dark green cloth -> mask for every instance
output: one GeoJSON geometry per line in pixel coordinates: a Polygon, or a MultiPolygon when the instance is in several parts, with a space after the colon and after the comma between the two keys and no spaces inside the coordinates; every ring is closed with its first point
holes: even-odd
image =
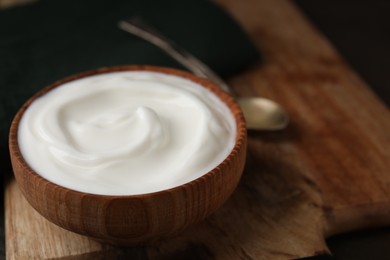
{"type": "Polygon", "coordinates": [[[209,1],[203,0],[130,0],[126,1],[114,0],[42,0],[29,5],[0,11],[0,136],[2,149],[6,145],[9,125],[18,108],[36,91],[53,82],[71,74],[103,66],[127,64],[146,64],[167,66],[181,68],[177,63],[156,47],[138,38],[118,29],[117,22],[124,17],[141,16],[151,24],[204,61],[223,76],[233,73],[258,59],[259,55],[239,26],[221,9],[209,1]]]}

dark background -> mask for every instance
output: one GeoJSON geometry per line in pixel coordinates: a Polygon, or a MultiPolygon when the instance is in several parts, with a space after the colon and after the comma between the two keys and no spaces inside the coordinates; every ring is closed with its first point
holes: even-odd
{"type": "MultiPolygon", "coordinates": [[[[389,107],[390,105],[390,0],[377,0],[371,1],[353,0],[334,1],[336,0],[295,0],[294,2],[298,5],[311,21],[332,43],[341,55],[372,89],[383,102],[389,107]]],[[[333,254],[333,259],[390,259],[390,227],[378,229],[362,231],[340,235],[332,237],[327,240],[328,245],[333,254]]]]}
{"type": "Polygon", "coordinates": [[[294,1],[317,27],[333,44],[339,52],[360,75],[385,103],[390,106],[390,0],[345,0],[341,1],[331,0],[296,0],[294,1]]]}

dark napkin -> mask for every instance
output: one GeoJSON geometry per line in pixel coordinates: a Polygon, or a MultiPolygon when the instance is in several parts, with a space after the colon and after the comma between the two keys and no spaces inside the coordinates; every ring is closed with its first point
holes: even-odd
{"type": "Polygon", "coordinates": [[[55,81],[71,74],[99,67],[126,64],[148,64],[183,68],[155,46],[118,29],[117,23],[120,19],[132,16],[140,16],[198,57],[223,76],[233,73],[260,58],[257,51],[237,24],[225,12],[210,1],[202,0],[145,0],[141,1],[99,0],[42,0],[29,5],[0,11],[0,96],[1,100],[0,115],[0,135],[2,151],[6,145],[9,125],[17,110],[34,92],[55,81]]]}

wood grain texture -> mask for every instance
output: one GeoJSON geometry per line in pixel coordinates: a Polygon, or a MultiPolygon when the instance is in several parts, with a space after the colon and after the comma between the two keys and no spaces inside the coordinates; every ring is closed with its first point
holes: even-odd
{"type": "Polygon", "coordinates": [[[231,96],[224,92],[214,83],[182,71],[167,68],[148,66],[119,66],[92,70],[69,77],[44,88],[27,101],[17,113],[11,125],[9,141],[10,153],[13,170],[18,186],[29,203],[43,216],[52,222],[68,230],[112,244],[132,246],[154,242],[163,238],[170,237],[189,226],[202,220],[212,213],[223,204],[236,188],[242,174],[245,162],[247,134],[244,117],[238,105],[231,96]],[[153,193],[127,196],[110,196],[90,194],[71,190],[48,181],[35,172],[24,159],[18,144],[18,135],[19,123],[25,112],[34,101],[54,89],[66,83],[92,76],[119,71],[136,71],[157,72],[186,78],[211,91],[228,107],[232,114],[235,122],[236,128],[235,144],[228,156],[216,167],[195,180],[177,187],[153,193]]]}
{"type": "Polygon", "coordinates": [[[236,76],[229,81],[239,96],[257,95],[271,98],[282,104],[289,112],[292,122],[286,130],[273,133],[249,132],[248,153],[245,172],[237,190],[225,205],[204,221],[192,226],[181,235],[149,247],[123,249],[97,244],[85,238],[60,229],[41,218],[25,201],[12,181],[7,185],[6,202],[7,255],[9,259],[55,258],[72,259],[87,259],[125,257],[135,259],[177,258],[208,259],[288,259],[314,255],[328,250],[323,240],[329,235],[354,229],[390,224],[390,113],[367,86],[344,62],[325,38],[316,31],[289,0],[218,0],[220,4],[231,13],[249,34],[264,56],[263,62],[236,76]]]}
{"type": "MultiPolygon", "coordinates": [[[[332,47],[303,17],[288,1],[274,1],[258,8],[249,8],[234,1],[223,1],[226,6],[245,28],[263,52],[266,58],[260,69],[256,68],[233,80],[233,85],[247,85],[247,88],[237,88],[239,95],[263,95],[277,100],[287,107],[293,120],[289,130],[279,135],[287,141],[281,146],[296,158],[292,161],[300,161],[300,165],[305,167],[304,176],[319,190],[327,222],[323,232],[327,235],[349,230],[366,225],[380,225],[389,222],[389,202],[390,166],[389,162],[390,150],[390,114],[388,110],[340,57],[332,47]],[[377,216],[373,222],[367,214],[377,216]],[[356,206],[361,214],[355,214],[356,206]]],[[[278,138],[277,134],[268,136],[278,138]]],[[[254,147],[254,153],[260,151],[254,147]]],[[[257,138],[250,145],[255,145],[257,138]]]]}

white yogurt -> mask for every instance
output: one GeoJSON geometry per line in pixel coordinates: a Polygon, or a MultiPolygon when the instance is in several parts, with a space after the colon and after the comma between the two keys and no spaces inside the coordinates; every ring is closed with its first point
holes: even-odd
{"type": "Polygon", "coordinates": [[[142,71],[124,71],[107,73],[83,78],[63,84],[34,101],[25,112],[20,122],[18,134],[18,142],[22,155],[29,165],[40,175],[50,181],[64,187],[83,192],[106,195],[130,195],[150,193],[175,187],[191,181],[205,174],[223,161],[233,148],[236,134],[236,128],[233,116],[225,104],[210,91],[187,79],[163,73],[142,71]]]}

